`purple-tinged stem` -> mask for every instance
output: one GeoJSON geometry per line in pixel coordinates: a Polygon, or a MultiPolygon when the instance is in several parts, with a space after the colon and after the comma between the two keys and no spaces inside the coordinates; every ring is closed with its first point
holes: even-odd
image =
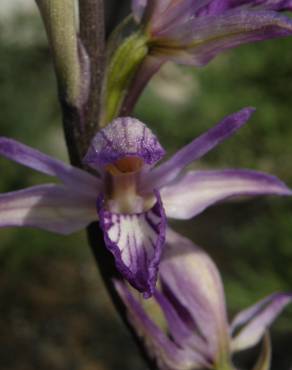
{"type": "Polygon", "coordinates": [[[129,331],[137,346],[143,359],[148,366],[149,369],[154,370],[158,369],[153,359],[151,359],[142,342],[133,328],[129,321],[126,308],[117,292],[113,283],[113,279],[120,281],[121,277],[116,268],[113,255],[108,251],[104,244],[103,234],[100,229],[98,223],[92,223],[88,228],[88,239],[94,255],[97,264],[107,290],[115,307],[115,308],[123,322],[129,331]]]}
{"type": "MultiPolygon", "coordinates": [[[[89,58],[90,64],[90,84],[88,100],[83,115],[86,138],[88,144],[98,128],[101,97],[101,89],[104,72],[105,53],[104,30],[104,5],[103,0],[80,0],[79,10],[80,12],[80,38],[89,58]]],[[[119,315],[134,339],[144,359],[151,369],[156,369],[154,363],[150,360],[144,347],[128,320],[125,308],[113,285],[113,279],[119,279],[121,278],[115,266],[113,257],[106,247],[104,241],[103,233],[96,221],[87,228],[88,240],[106,288],[119,315]]]]}
{"type": "MultiPolygon", "coordinates": [[[[104,72],[105,54],[104,8],[104,0],[79,0],[80,37],[78,38],[74,19],[74,8],[71,0],[36,0],[40,10],[46,28],[58,83],[59,99],[62,111],[63,125],[67,147],[71,163],[80,168],[84,168],[82,161],[91,140],[98,129],[100,112],[101,90],[104,72]],[[67,13],[72,16],[63,18],[67,13]]],[[[103,234],[97,223],[92,223],[88,228],[88,239],[97,264],[109,294],[117,311],[137,343],[146,362],[150,364],[150,368],[156,368],[148,357],[141,342],[132,328],[129,324],[125,309],[113,286],[113,278],[119,278],[112,256],[105,246],[103,234]]]]}
{"type": "Polygon", "coordinates": [[[90,63],[89,74],[90,72],[89,87],[89,93],[87,101],[83,108],[84,132],[86,145],[89,146],[91,140],[98,129],[101,97],[101,91],[105,62],[105,36],[104,13],[104,7],[103,0],[81,0],[79,3],[80,25],[80,34],[81,42],[86,51],[90,63]]]}

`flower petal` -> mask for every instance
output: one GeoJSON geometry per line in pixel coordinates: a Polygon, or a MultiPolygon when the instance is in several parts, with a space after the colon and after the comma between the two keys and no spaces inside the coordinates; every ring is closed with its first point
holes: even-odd
{"type": "Polygon", "coordinates": [[[223,141],[232,135],[244,124],[248,121],[255,109],[253,108],[245,108],[224,118],[220,123],[206,132],[184,147],[175,154],[167,161],[147,174],[145,176],[146,188],[159,188],[166,185],[175,179],[186,166],[204,155],[223,141]]]}
{"type": "Polygon", "coordinates": [[[179,1],[175,0],[156,1],[156,6],[152,14],[151,27],[151,31],[154,36],[159,35],[162,33],[174,24],[177,24],[181,22],[186,22],[187,19],[193,17],[200,8],[207,4],[211,0],[183,0],[179,1]],[[159,5],[164,2],[163,6],[159,5]]]}
{"type": "Polygon", "coordinates": [[[157,278],[158,265],[160,261],[165,239],[165,234],[166,220],[159,194],[156,194],[157,201],[151,209],[143,213],[129,214],[112,213],[104,208],[104,201],[101,197],[98,203],[98,211],[101,227],[104,233],[104,237],[107,248],[111,251],[115,259],[117,268],[126,280],[127,280],[137,289],[144,294],[145,299],[150,297],[153,293],[157,278]]]}
{"type": "Polygon", "coordinates": [[[183,349],[175,345],[175,344],[155,323],[147,314],[141,304],[133,296],[125,283],[115,280],[114,283],[117,291],[127,309],[127,316],[138,336],[144,339],[144,343],[151,357],[156,359],[158,369],[165,370],[197,369],[201,368],[200,364],[194,362],[193,353],[187,349],[183,349]]]}
{"type": "Polygon", "coordinates": [[[199,10],[199,14],[196,16],[216,15],[220,14],[230,9],[243,7],[250,10],[269,10],[280,11],[291,10],[292,4],[292,0],[210,0],[207,5],[203,7],[199,10]]]}
{"type": "MultiPolygon", "coordinates": [[[[168,330],[171,337],[178,346],[185,349],[189,349],[193,354],[193,362],[198,364],[200,368],[207,368],[211,357],[208,351],[208,347],[204,340],[201,336],[194,332],[194,328],[188,325],[189,323],[184,321],[185,317],[180,310],[177,310],[178,307],[177,300],[174,305],[174,297],[168,298],[166,294],[162,294],[155,290],[154,296],[157,302],[160,306],[163,312],[168,325],[168,330]]],[[[165,292],[165,286],[164,289],[165,292]]]]}
{"type": "Polygon", "coordinates": [[[40,228],[61,234],[68,234],[86,227],[89,223],[97,219],[97,215],[95,207],[95,199],[89,196],[84,195],[71,190],[61,185],[51,184],[46,184],[37,186],[18,191],[2,194],[0,194],[0,227],[13,226],[27,226],[40,228]]]}
{"type": "MultiPolygon", "coordinates": [[[[280,15],[273,11],[241,9],[232,9],[216,15],[209,15],[202,17],[190,17],[182,22],[175,24],[156,36],[160,38],[167,38],[174,41],[183,51],[187,51],[189,57],[184,53],[181,58],[178,52],[169,53],[169,59],[185,64],[191,64],[199,66],[205,65],[218,54],[224,51],[238,46],[242,44],[280,37],[288,36],[292,34],[292,20],[286,16],[280,15]]],[[[176,50],[180,49],[176,46],[176,50]]]]}
{"type": "Polygon", "coordinates": [[[257,344],[263,336],[267,329],[282,311],[292,300],[292,293],[276,293],[259,302],[251,307],[239,313],[235,318],[231,326],[231,332],[233,333],[239,326],[244,325],[235,336],[232,341],[232,351],[234,352],[244,350],[257,344]]]}
{"type": "Polygon", "coordinates": [[[172,302],[174,298],[184,312],[189,326],[193,328],[194,333],[201,335],[205,342],[209,353],[209,361],[217,361],[221,355],[224,356],[229,352],[229,336],[223,288],[219,273],[215,265],[208,255],[200,249],[194,245],[191,241],[168,229],[166,236],[166,245],[164,257],[160,265],[160,278],[163,285],[167,287],[167,291],[171,292],[172,302]]]}
{"type": "Polygon", "coordinates": [[[70,188],[76,188],[80,192],[93,192],[97,194],[101,187],[101,183],[99,179],[84,171],[44,154],[37,150],[23,144],[15,140],[3,137],[0,137],[0,155],[28,167],[51,176],[56,176],[70,188]]]}
{"type": "Polygon", "coordinates": [[[132,0],[132,10],[134,18],[139,23],[142,18],[143,14],[148,2],[148,0],[132,0]]]}
{"type": "Polygon", "coordinates": [[[146,164],[151,165],[156,163],[165,154],[164,150],[159,143],[156,137],[146,125],[136,119],[128,117],[121,118],[118,118],[113,121],[103,129],[99,131],[93,139],[89,149],[84,159],[84,163],[88,164],[94,168],[99,169],[104,167],[126,157],[132,156],[141,158],[146,164]]]}
{"type": "Polygon", "coordinates": [[[270,370],[271,360],[271,344],[270,337],[268,332],[267,331],[264,335],[264,338],[261,352],[257,362],[253,369],[254,370],[270,370]]]}
{"type": "Polygon", "coordinates": [[[190,171],[177,182],[165,187],[161,191],[161,196],[167,217],[182,219],[188,219],[197,215],[213,204],[230,197],[246,195],[252,196],[263,195],[292,195],[292,191],[285,184],[275,177],[264,173],[248,170],[243,170],[230,169],[218,171],[190,171]]]}

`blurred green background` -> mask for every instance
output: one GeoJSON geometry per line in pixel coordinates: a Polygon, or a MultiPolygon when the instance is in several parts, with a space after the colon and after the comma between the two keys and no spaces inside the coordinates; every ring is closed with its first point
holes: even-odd
{"type": "MultiPolygon", "coordinates": [[[[86,241],[85,232],[66,237],[58,236],[43,231],[24,229],[3,229],[0,233],[0,369],[27,370],[35,369],[50,370],[114,370],[118,369],[137,370],[147,369],[136,351],[135,345],[117,317],[105,292],[86,241]]],[[[291,38],[242,47],[221,56],[201,70],[167,65],[147,88],[136,109],[136,115],[154,130],[170,154],[219,121],[223,116],[248,105],[256,106],[258,110],[248,125],[233,137],[195,164],[195,168],[247,167],[276,174],[292,187],[292,137],[291,106],[292,87],[291,38]]],[[[258,198],[218,205],[191,221],[175,223],[174,227],[205,248],[213,256],[223,274],[230,317],[239,310],[272,292],[282,290],[292,290],[292,200],[273,198],[258,198]]],[[[16,15],[0,21],[0,81],[1,135],[12,137],[54,156],[67,160],[66,150],[61,129],[60,112],[56,96],[55,81],[43,28],[37,15],[16,15]]],[[[272,328],[273,352],[273,370],[290,370],[292,365],[292,308],[286,311],[272,328]]],[[[0,187],[1,193],[47,181],[46,177],[1,158],[0,163],[1,178],[0,187]]],[[[242,358],[243,364],[250,369],[254,354],[242,358]]]]}

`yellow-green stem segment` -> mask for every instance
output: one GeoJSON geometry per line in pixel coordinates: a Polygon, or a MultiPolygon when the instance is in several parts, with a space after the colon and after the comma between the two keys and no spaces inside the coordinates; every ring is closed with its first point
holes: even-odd
{"type": "Polygon", "coordinates": [[[215,370],[236,370],[232,365],[228,363],[224,363],[224,364],[217,365],[214,369],[215,370]]]}
{"type": "Polygon", "coordinates": [[[148,53],[147,38],[143,33],[137,32],[125,39],[113,54],[107,65],[105,82],[103,94],[104,94],[104,101],[102,105],[102,114],[100,127],[104,127],[116,117],[118,116],[124,99],[134,76],[138,68],[148,53]]]}
{"type": "Polygon", "coordinates": [[[40,10],[46,29],[56,70],[59,86],[61,93],[65,98],[68,104],[74,106],[78,106],[78,102],[81,86],[81,69],[78,54],[78,43],[76,26],[75,5],[75,0],[36,0],[40,10]]]}

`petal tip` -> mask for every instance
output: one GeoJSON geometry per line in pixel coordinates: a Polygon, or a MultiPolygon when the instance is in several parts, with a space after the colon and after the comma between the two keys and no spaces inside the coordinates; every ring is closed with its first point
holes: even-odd
{"type": "Polygon", "coordinates": [[[251,116],[256,112],[256,108],[251,106],[247,106],[249,107],[246,107],[237,112],[238,115],[244,122],[250,119],[251,116]]]}

